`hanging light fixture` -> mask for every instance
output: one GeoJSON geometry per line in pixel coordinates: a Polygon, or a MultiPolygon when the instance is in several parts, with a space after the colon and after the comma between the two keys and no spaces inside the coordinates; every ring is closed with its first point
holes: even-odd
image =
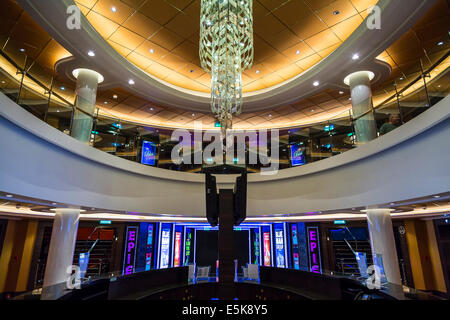
{"type": "Polygon", "coordinates": [[[232,115],[242,113],[242,71],[251,67],[253,63],[253,29],[252,0],[201,0],[200,32],[200,57],[202,68],[211,75],[211,108],[220,123],[223,134],[232,127],[232,115]]]}

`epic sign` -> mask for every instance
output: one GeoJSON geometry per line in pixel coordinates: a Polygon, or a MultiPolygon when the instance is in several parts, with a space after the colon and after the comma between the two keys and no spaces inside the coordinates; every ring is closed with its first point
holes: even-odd
{"type": "Polygon", "coordinates": [[[134,273],[135,269],[136,252],[137,246],[138,226],[127,226],[126,237],[124,257],[123,268],[123,274],[127,275],[134,273]]]}
{"type": "Polygon", "coordinates": [[[309,258],[310,266],[310,271],[316,273],[320,273],[322,272],[321,263],[320,246],[319,235],[319,231],[318,227],[307,227],[308,243],[309,258]]]}

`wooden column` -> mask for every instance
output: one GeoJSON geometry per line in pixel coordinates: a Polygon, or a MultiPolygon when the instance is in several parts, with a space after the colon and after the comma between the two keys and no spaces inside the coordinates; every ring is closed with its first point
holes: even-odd
{"type": "Polygon", "coordinates": [[[234,225],[233,216],[233,190],[229,189],[219,190],[219,255],[219,299],[231,300],[235,297],[234,290],[234,276],[235,266],[233,256],[233,223],[234,225]]]}

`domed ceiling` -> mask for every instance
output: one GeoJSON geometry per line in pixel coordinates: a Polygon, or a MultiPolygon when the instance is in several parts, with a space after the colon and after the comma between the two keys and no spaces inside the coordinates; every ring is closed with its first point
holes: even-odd
{"type": "MultiPolygon", "coordinates": [[[[153,76],[177,86],[187,89],[203,92],[209,92],[210,82],[210,75],[204,72],[200,65],[199,52],[200,0],[75,0],[77,4],[88,20],[109,44],[132,63],[153,76]]],[[[254,29],[254,42],[255,54],[253,67],[243,73],[243,92],[252,92],[279,84],[303,72],[316,64],[340,46],[363,21],[367,14],[367,8],[378,2],[374,0],[253,0],[254,29]]]]}

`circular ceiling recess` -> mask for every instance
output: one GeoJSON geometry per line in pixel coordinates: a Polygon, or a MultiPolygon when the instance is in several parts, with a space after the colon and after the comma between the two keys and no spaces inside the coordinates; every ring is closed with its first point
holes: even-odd
{"type": "MultiPolygon", "coordinates": [[[[200,1],[116,1],[112,10],[111,1],[96,1],[76,0],[75,2],[93,27],[117,52],[140,69],[161,80],[185,89],[208,93],[210,89],[211,81],[210,75],[201,68],[199,50],[200,1]]],[[[339,47],[358,27],[365,19],[367,8],[377,3],[377,0],[363,1],[322,1],[311,0],[297,1],[275,0],[253,0],[254,29],[254,65],[242,74],[243,92],[252,92],[268,88],[282,83],[306,71],[321,61],[339,47]]]]}

